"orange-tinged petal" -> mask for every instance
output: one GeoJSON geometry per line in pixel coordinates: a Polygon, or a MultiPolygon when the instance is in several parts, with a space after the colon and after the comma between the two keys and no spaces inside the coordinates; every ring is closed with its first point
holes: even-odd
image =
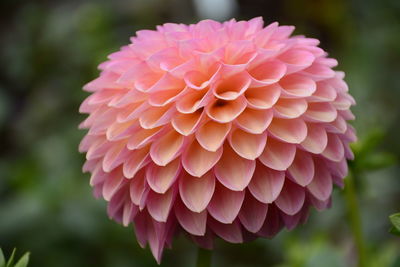
{"type": "Polygon", "coordinates": [[[186,207],[192,211],[197,213],[201,212],[205,210],[211,199],[214,193],[215,185],[215,178],[214,173],[210,172],[200,177],[194,177],[186,173],[179,179],[179,190],[181,198],[186,207]]]}
{"type": "Polygon", "coordinates": [[[255,167],[255,162],[244,158],[235,153],[235,151],[227,145],[224,147],[224,151],[221,158],[215,166],[214,171],[216,176],[222,185],[234,191],[241,191],[245,189],[249,183],[253,175],[255,167]]]}

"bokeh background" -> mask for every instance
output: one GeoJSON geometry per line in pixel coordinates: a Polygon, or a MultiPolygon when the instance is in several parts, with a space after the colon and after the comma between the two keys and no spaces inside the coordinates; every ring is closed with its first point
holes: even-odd
{"type": "MultiPolygon", "coordinates": [[[[400,104],[400,0],[300,0],[278,1],[256,0],[64,0],[0,0],[0,245],[8,255],[15,246],[20,253],[27,251],[32,253],[30,267],[106,267],[157,266],[148,249],[143,251],[138,245],[132,229],[123,227],[108,219],[104,201],[94,199],[88,183],[89,175],[80,173],[84,157],[78,153],[77,146],[84,133],[76,128],[85,116],[78,113],[79,104],[88,95],[81,90],[82,85],[99,75],[96,67],[106,56],[128,42],[130,36],[140,29],[150,29],[165,22],[191,23],[206,18],[221,20],[232,18],[246,19],[262,15],[266,23],[278,21],[282,24],[297,25],[295,33],[321,39],[321,46],[340,62],[338,69],[344,70],[351,92],[358,104],[353,110],[357,117],[355,123],[360,140],[354,147],[357,159],[351,163],[360,207],[362,226],[368,259],[366,267],[400,267],[400,238],[387,233],[390,227],[388,215],[400,211],[400,104]]],[[[213,266],[296,266],[318,267],[355,266],[357,259],[344,193],[335,188],[333,208],[320,214],[313,209],[308,223],[291,232],[284,231],[272,240],[259,240],[243,245],[235,245],[218,242],[213,255],[213,266]]],[[[194,266],[197,248],[182,235],[173,245],[174,249],[165,253],[162,266],[194,266]]]]}

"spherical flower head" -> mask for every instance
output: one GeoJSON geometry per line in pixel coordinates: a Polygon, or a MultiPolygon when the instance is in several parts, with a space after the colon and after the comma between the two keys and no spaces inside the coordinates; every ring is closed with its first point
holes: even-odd
{"type": "Polygon", "coordinates": [[[86,152],[86,161],[83,170],[91,173],[90,183],[93,187],[95,195],[108,201],[108,215],[125,226],[133,223],[138,241],[143,248],[148,243],[155,258],[159,263],[165,246],[169,246],[177,233],[184,232],[195,242],[204,248],[212,248],[213,240],[217,236],[231,243],[239,243],[259,237],[272,237],[284,227],[291,229],[306,220],[310,206],[322,211],[330,205],[333,185],[343,186],[343,179],[347,173],[347,160],[354,157],[348,145],[356,139],[354,129],[346,122],[355,118],[349,108],[355,103],[344,80],[344,73],[332,70],[337,64],[336,60],[328,57],[326,52],[318,47],[318,40],[301,36],[291,36],[294,27],[273,23],[264,27],[261,17],[247,21],[229,21],[222,23],[206,20],[190,25],[168,23],[151,30],[138,31],[129,45],[110,55],[108,60],[100,65],[101,75],[83,88],[92,94],[82,103],[80,111],[90,115],[80,126],[89,130],[80,145],[80,152],[86,152]]]}

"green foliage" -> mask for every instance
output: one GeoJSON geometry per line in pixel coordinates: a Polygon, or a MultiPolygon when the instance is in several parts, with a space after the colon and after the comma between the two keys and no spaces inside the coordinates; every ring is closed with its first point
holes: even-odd
{"type": "Polygon", "coordinates": [[[0,267],[26,267],[28,266],[29,258],[29,252],[26,252],[14,265],[16,249],[13,249],[13,250],[9,259],[8,260],[8,261],[5,260],[4,255],[1,248],[0,249],[0,267]]]}
{"type": "Polygon", "coordinates": [[[395,154],[385,151],[380,151],[379,148],[384,142],[386,137],[384,131],[379,128],[375,128],[366,134],[364,138],[355,143],[351,144],[352,149],[355,155],[355,161],[353,164],[353,168],[358,172],[362,172],[373,171],[388,167],[393,165],[397,162],[395,154]]]}
{"type": "Polygon", "coordinates": [[[390,231],[392,234],[400,236],[400,213],[396,213],[389,216],[389,218],[392,224],[392,229],[391,227],[390,231]]]}

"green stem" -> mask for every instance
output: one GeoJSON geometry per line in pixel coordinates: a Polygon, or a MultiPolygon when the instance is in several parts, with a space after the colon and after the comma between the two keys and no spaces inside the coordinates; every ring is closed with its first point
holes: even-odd
{"type": "Polygon", "coordinates": [[[212,255],[211,250],[208,250],[200,248],[198,250],[197,261],[196,266],[199,267],[211,267],[211,261],[212,255]]]}
{"type": "Polygon", "coordinates": [[[358,256],[358,267],[366,267],[367,262],[366,259],[366,249],[362,229],[362,224],[359,206],[358,203],[357,194],[354,185],[354,173],[349,172],[349,176],[345,180],[345,194],[347,210],[348,214],[348,218],[350,226],[353,236],[358,256]]]}

